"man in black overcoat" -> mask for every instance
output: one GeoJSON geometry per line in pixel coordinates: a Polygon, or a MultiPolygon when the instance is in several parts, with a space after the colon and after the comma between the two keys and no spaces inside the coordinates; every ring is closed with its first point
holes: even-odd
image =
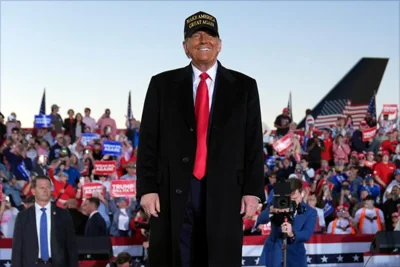
{"type": "Polygon", "coordinates": [[[183,48],[191,63],[183,68],[167,71],[152,77],[149,86],[145,100],[141,122],[137,164],[137,192],[141,205],[150,217],[149,263],[151,267],[169,266],[174,267],[237,267],[241,266],[243,234],[243,216],[252,216],[255,212],[259,202],[264,200],[263,159],[263,144],[260,105],[257,84],[254,79],[239,72],[227,69],[216,59],[221,49],[217,20],[213,16],[203,12],[199,12],[185,19],[183,48]]]}

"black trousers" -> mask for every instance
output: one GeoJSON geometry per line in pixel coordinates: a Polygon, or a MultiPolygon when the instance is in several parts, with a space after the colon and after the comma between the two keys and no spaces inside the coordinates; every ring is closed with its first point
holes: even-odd
{"type": "Polygon", "coordinates": [[[201,181],[193,177],[191,181],[191,189],[184,216],[184,221],[180,233],[181,267],[207,267],[208,261],[207,251],[208,249],[207,240],[205,210],[206,176],[201,181]]]}

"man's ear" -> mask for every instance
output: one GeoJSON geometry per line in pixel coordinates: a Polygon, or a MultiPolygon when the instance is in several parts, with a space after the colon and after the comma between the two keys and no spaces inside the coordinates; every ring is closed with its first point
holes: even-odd
{"type": "Polygon", "coordinates": [[[222,45],[222,39],[219,39],[218,48],[217,47],[219,53],[220,51],[221,53],[222,45]]]}
{"type": "Polygon", "coordinates": [[[188,50],[186,41],[185,39],[182,43],[182,45],[186,55],[188,54],[188,50]]]}

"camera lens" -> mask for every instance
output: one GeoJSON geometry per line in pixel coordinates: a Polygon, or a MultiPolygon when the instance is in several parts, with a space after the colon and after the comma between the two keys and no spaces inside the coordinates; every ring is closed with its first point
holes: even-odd
{"type": "Polygon", "coordinates": [[[281,199],[279,202],[279,206],[280,208],[285,207],[287,207],[287,203],[286,199],[281,199]]]}

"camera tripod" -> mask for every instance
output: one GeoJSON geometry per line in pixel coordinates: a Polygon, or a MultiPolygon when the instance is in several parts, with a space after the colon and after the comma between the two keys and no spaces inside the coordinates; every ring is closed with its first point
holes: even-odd
{"type": "MultiPolygon", "coordinates": [[[[287,265],[287,239],[288,237],[287,233],[283,233],[283,240],[282,249],[283,255],[283,259],[282,264],[283,262],[283,267],[286,267],[287,265]]],[[[288,218],[286,216],[284,219],[285,222],[288,222],[288,218]]]]}

